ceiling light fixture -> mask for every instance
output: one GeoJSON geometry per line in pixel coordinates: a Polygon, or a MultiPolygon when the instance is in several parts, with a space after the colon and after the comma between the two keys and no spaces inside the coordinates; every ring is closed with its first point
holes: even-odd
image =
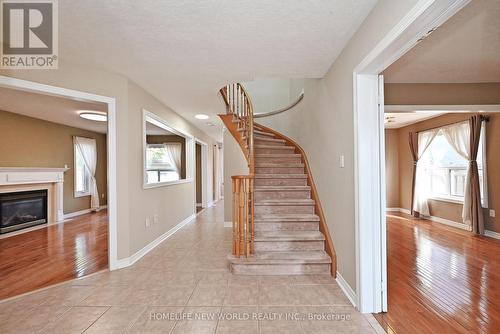
{"type": "Polygon", "coordinates": [[[94,121],[101,122],[105,122],[107,121],[107,117],[106,113],[93,111],[81,111],[80,113],[79,111],[79,116],[84,119],[94,121]]]}
{"type": "Polygon", "coordinates": [[[199,114],[195,115],[195,118],[202,120],[208,119],[209,117],[208,115],[202,114],[199,114]]]}

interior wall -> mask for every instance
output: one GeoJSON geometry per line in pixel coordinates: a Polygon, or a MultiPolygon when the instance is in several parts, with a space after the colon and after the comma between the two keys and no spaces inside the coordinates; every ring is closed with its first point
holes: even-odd
{"type": "Polygon", "coordinates": [[[186,141],[184,137],[176,135],[147,135],[146,140],[148,144],[152,144],[175,143],[181,143],[181,176],[180,174],[181,179],[185,179],[187,174],[186,173],[186,141]]]}
{"type": "MultiPolygon", "coordinates": [[[[417,132],[449,124],[466,120],[473,114],[461,113],[453,113],[444,115],[417,123],[395,130],[390,130],[391,133],[397,133],[398,151],[398,160],[386,159],[386,168],[392,170],[399,169],[399,189],[392,187],[388,187],[388,194],[387,198],[399,198],[399,207],[408,210],[411,208],[411,189],[413,161],[408,143],[408,137],[410,132],[417,132]]],[[[500,114],[490,114],[490,120],[486,125],[486,132],[487,182],[488,190],[489,208],[484,210],[486,229],[498,232],[500,232],[500,223],[496,222],[495,218],[489,216],[489,209],[495,209],[500,207],[500,175],[494,171],[500,169],[500,157],[496,152],[496,143],[500,143],[500,114]]],[[[429,199],[429,206],[431,215],[437,217],[453,221],[459,223],[463,223],[461,216],[463,205],[439,200],[429,199]]],[[[386,142],[386,156],[387,158],[387,151],[394,151],[394,140],[389,138],[386,142]]],[[[388,200],[388,207],[396,207],[398,206],[390,205],[388,200]]],[[[390,176],[386,179],[390,182],[390,176]]]]}
{"type": "Polygon", "coordinates": [[[459,105],[469,105],[500,104],[500,83],[386,83],[384,86],[384,101],[386,105],[459,105]]]}
{"type": "Polygon", "coordinates": [[[233,137],[230,132],[226,130],[223,135],[224,153],[223,157],[224,191],[224,222],[232,222],[232,206],[233,202],[232,189],[232,181],[231,176],[236,175],[248,175],[249,171],[248,165],[245,157],[239,145],[233,137]]]}
{"type": "MultiPolygon", "coordinates": [[[[58,69],[45,71],[33,70],[18,71],[8,70],[0,70],[0,75],[81,91],[116,98],[117,164],[117,227],[118,259],[129,257],[180,222],[194,214],[194,183],[190,182],[176,185],[143,190],[142,113],[143,107],[163,118],[173,127],[188,132],[213,147],[214,140],[131,81],[120,75],[83,66],[66,63],[61,59],[58,69]],[[159,223],[146,230],[144,221],[155,214],[159,215],[159,223]]],[[[209,148],[208,175],[212,175],[212,152],[209,148]]],[[[208,186],[212,187],[212,176],[208,180],[208,186]]]]}
{"type": "Polygon", "coordinates": [[[64,174],[64,188],[63,210],[65,214],[76,212],[90,208],[90,196],[74,197],[74,155],[73,136],[78,136],[96,139],[97,147],[97,155],[96,178],[100,205],[107,205],[107,149],[106,134],[98,133],[68,126],[0,110],[0,167],[44,167],[61,168],[67,165],[69,169],[64,174]]]}
{"type": "Polygon", "coordinates": [[[398,129],[385,129],[385,151],[386,173],[386,202],[388,208],[399,208],[399,144],[398,129]]]}

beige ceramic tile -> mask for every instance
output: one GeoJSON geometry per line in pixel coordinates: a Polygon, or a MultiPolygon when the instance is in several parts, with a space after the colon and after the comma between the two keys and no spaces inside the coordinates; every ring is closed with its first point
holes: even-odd
{"type": "Polygon", "coordinates": [[[159,334],[170,333],[175,324],[177,316],[182,313],[183,307],[149,307],[142,313],[134,323],[128,332],[135,334],[159,334]]]}
{"type": "Polygon", "coordinates": [[[125,333],[146,309],[144,306],[115,306],[109,308],[100,318],[85,331],[85,334],[98,334],[102,333],[111,334],[125,333]]]}
{"type": "Polygon", "coordinates": [[[64,334],[81,333],[93,324],[108,308],[106,307],[73,307],[65,313],[59,318],[44,329],[41,333],[52,334],[64,334]]]}

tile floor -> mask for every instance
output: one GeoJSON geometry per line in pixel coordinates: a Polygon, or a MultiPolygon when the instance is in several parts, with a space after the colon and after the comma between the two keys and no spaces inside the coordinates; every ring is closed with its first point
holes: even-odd
{"type": "Polygon", "coordinates": [[[379,329],[371,316],[365,317],[353,308],[333,278],[326,276],[236,276],[228,272],[226,256],[231,248],[231,230],[223,227],[223,202],[219,202],[216,207],[205,210],[196,219],[160,245],[131,267],[117,271],[100,273],[0,303],[0,333],[87,333],[274,333],[377,333],[379,329]]]}

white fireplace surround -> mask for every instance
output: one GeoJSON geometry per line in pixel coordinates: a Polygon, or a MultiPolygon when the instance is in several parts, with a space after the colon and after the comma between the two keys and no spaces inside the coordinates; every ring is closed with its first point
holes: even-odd
{"type": "Polygon", "coordinates": [[[60,222],[64,220],[63,205],[63,191],[64,173],[68,168],[11,167],[0,167],[0,193],[46,189],[48,190],[48,224],[60,222]]]}

